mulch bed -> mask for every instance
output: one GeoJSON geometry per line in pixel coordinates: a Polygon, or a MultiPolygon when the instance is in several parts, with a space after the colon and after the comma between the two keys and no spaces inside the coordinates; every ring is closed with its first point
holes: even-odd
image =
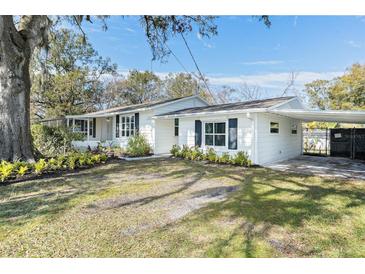
{"type": "Polygon", "coordinates": [[[123,161],[123,160],[116,158],[110,158],[104,163],[100,163],[89,166],[78,167],[72,170],[68,169],[51,170],[41,174],[37,174],[31,173],[32,174],[27,174],[21,177],[17,177],[13,179],[7,180],[4,182],[0,182],[0,187],[22,182],[26,181],[30,181],[39,179],[52,178],[56,178],[66,174],[71,174],[78,173],[81,171],[89,169],[103,165],[113,163],[117,163],[123,161]]]}

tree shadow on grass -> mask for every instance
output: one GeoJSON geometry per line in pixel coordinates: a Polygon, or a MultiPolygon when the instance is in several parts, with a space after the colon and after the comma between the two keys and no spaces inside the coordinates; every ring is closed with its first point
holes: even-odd
{"type": "MultiPolygon", "coordinates": [[[[316,180],[311,176],[279,172],[267,169],[258,169],[254,171],[248,169],[245,176],[241,178],[241,188],[224,201],[212,204],[200,210],[185,221],[189,222],[193,220],[208,222],[224,216],[240,222],[237,228],[233,229],[229,236],[217,240],[208,253],[214,257],[226,257],[225,249],[234,242],[237,237],[244,239],[240,252],[241,256],[250,257],[255,256],[255,239],[262,240],[266,238],[271,229],[278,226],[282,228],[287,227],[300,230],[304,222],[314,219],[326,225],[333,225],[345,215],[352,215],[346,208],[365,204],[365,194],[364,189],[350,188],[342,180],[326,179],[316,180]],[[333,208],[333,203],[326,198],[333,195],[346,200],[341,208],[333,208]]],[[[293,252],[305,256],[309,256],[314,252],[311,247],[301,250],[266,239],[271,246],[282,254],[293,252]]],[[[234,172],[226,176],[236,179],[234,172]]]]}

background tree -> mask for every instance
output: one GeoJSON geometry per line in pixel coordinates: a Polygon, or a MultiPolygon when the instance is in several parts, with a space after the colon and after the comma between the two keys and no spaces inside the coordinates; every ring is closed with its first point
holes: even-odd
{"type": "Polygon", "coordinates": [[[341,76],[328,81],[329,80],[317,80],[305,85],[305,89],[304,91],[308,97],[310,104],[314,107],[321,109],[348,110],[365,110],[365,65],[354,64],[341,76]]]}
{"type": "Polygon", "coordinates": [[[201,83],[198,82],[191,74],[187,73],[169,73],[164,80],[164,86],[167,97],[172,98],[176,98],[194,95],[198,95],[207,100],[210,101],[211,99],[209,94],[201,83]]]}
{"type": "MultiPolygon", "coordinates": [[[[31,84],[29,68],[30,61],[35,49],[41,47],[48,48],[48,35],[53,22],[48,16],[34,15],[29,16],[25,15],[18,16],[2,15],[0,19],[0,107],[1,111],[0,122],[0,159],[11,160],[23,159],[29,161],[34,161],[31,141],[30,124],[30,94],[31,84]]],[[[141,16],[140,20],[152,52],[153,58],[163,60],[170,52],[166,44],[171,37],[194,31],[196,27],[202,37],[210,37],[217,34],[217,27],[214,23],[215,17],[207,16],[141,16]]],[[[57,17],[53,19],[70,21],[82,31],[82,23],[86,21],[91,22],[96,19],[105,20],[105,16],[70,16],[66,17],[57,17]]],[[[266,15],[258,18],[269,27],[270,21],[266,15]]]]}
{"type": "Polygon", "coordinates": [[[137,70],[133,70],[128,73],[127,78],[117,81],[113,82],[109,85],[107,93],[109,93],[109,96],[113,97],[115,101],[114,105],[129,104],[137,104],[154,101],[162,98],[163,94],[161,92],[162,86],[162,82],[160,78],[152,72],[146,71],[141,72],[137,70]]]}
{"type": "Polygon", "coordinates": [[[32,111],[38,118],[55,117],[72,114],[78,114],[89,111],[95,110],[98,106],[102,106],[103,94],[105,86],[104,76],[116,74],[117,65],[111,64],[110,59],[105,59],[99,56],[92,46],[83,36],[66,29],[61,29],[52,33],[50,40],[50,50],[46,55],[41,51],[35,55],[31,64],[32,78],[31,101],[32,111]]]}

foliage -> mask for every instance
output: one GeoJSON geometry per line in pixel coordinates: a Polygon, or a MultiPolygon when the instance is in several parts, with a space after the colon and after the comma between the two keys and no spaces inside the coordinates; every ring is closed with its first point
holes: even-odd
{"type": "Polygon", "coordinates": [[[235,165],[246,166],[251,166],[252,164],[251,160],[249,158],[248,154],[246,152],[240,151],[239,150],[231,159],[231,163],[235,165]]]}
{"type": "Polygon", "coordinates": [[[38,160],[35,164],[34,162],[34,167],[35,173],[39,174],[44,172],[45,171],[47,167],[47,163],[45,159],[42,159],[38,160]]]}
{"type": "MultiPolygon", "coordinates": [[[[212,99],[205,87],[201,84],[194,78],[193,78],[192,74],[186,73],[169,73],[167,77],[163,80],[164,88],[164,92],[168,98],[176,98],[195,95],[198,95],[206,100],[211,101],[212,99]]],[[[208,81],[207,79],[204,80],[208,81]]]]}
{"type": "Polygon", "coordinates": [[[86,167],[101,163],[105,163],[109,157],[105,153],[95,154],[88,152],[74,152],[67,155],[61,155],[57,157],[46,159],[43,158],[34,163],[18,162],[10,163],[12,162],[2,161],[0,164],[0,181],[3,182],[13,178],[25,176],[23,175],[27,174],[33,174],[38,175],[42,174],[46,172],[54,172],[60,170],[71,170],[82,167],[86,167]]]}
{"type": "Polygon", "coordinates": [[[305,85],[305,93],[308,95],[310,104],[314,107],[321,109],[348,110],[365,110],[365,65],[358,64],[354,64],[346,71],[344,75],[335,78],[329,81],[327,80],[317,80],[305,85]]]}
{"type": "Polygon", "coordinates": [[[133,136],[131,136],[128,140],[127,148],[126,150],[127,154],[133,157],[145,156],[150,154],[152,150],[152,149],[146,138],[143,134],[137,134],[133,136]]]}
{"type": "Polygon", "coordinates": [[[70,30],[61,28],[54,31],[50,37],[49,53],[45,57],[42,51],[36,53],[31,64],[32,66],[32,81],[31,100],[33,113],[39,117],[59,117],[70,114],[77,114],[94,110],[103,104],[103,94],[105,87],[103,81],[101,80],[103,75],[114,75],[117,69],[116,64],[111,64],[110,59],[102,59],[89,42],[84,40],[84,35],[76,34],[70,30]],[[46,77],[43,75],[44,69],[47,73],[46,77]]]}
{"type": "Polygon", "coordinates": [[[238,151],[235,155],[231,156],[228,152],[224,152],[219,156],[213,148],[208,148],[205,153],[198,147],[194,147],[190,148],[190,147],[184,144],[181,149],[178,145],[174,145],[170,151],[173,156],[189,160],[205,160],[211,162],[211,163],[228,164],[243,166],[250,167],[252,163],[247,153],[243,151],[238,151]]]}
{"type": "Polygon", "coordinates": [[[205,159],[211,162],[216,162],[219,156],[217,154],[213,148],[208,148],[205,154],[205,159]]]}
{"type": "Polygon", "coordinates": [[[68,128],[64,126],[52,127],[40,124],[36,124],[31,126],[33,143],[35,149],[42,155],[46,157],[51,157],[60,154],[64,154],[72,150],[72,140],[83,140],[84,136],[79,133],[75,133],[71,132],[68,128]]]}
{"type": "Polygon", "coordinates": [[[1,161],[0,166],[0,181],[3,182],[8,178],[10,177],[13,171],[15,166],[11,163],[6,161],[1,161]]]}
{"type": "Polygon", "coordinates": [[[145,71],[131,70],[125,79],[118,80],[110,83],[107,88],[105,92],[108,98],[113,101],[108,104],[111,107],[123,104],[137,104],[154,101],[162,98],[163,94],[161,92],[162,84],[162,80],[154,73],[149,71],[145,71]]]}
{"type": "Polygon", "coordinates": [[[170,153],[175,157],[179,157],[181,148],[179,147],[181,146],[174,144],[170,151],[170,153]]]}
{"type": "Polygon", "coordinates": [[[230,154],[228,152],[224,152],[218,159],[218,163],[223,164],[229,164],[230,162],[230,154]]]}

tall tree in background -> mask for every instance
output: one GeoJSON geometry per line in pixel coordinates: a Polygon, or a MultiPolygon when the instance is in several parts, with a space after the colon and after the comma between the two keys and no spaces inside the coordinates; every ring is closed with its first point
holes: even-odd
{"type": "Polygon", "coordinates": [[[320,109],[349,110],[365,110],[365,65],[354,64],[341,76],[329,81],[325,80],[317,80],[305,85],[305,92],[309,98],[311,105],[320,109]]]}
{"type": "Polygon", "coordinates": [[[91,45],[83,36],[66,29],[61,29],[52,33],[50,40],[50,50],[46,56],[41,52],[35,56],[31,66],[31,72],[33,85],[31,91],[31,110],[38,118],[55,117],[72,114],[79,114],[85,112],[94,110],[98,105],[102,105],[103,93],[105,88],[103,78],[103,76],[115,74],[117,66],[111,63],[109,59],[104,59],[98,55],[91,45]]]}
{"type": "MultiPolygon", "coordinates": [[[[30,96],[31,84],[29,68],[30,61],[36,48],[43,47],[48,49],[48,35],[53,22],[48,16],[34,15],[28,16],[24,15],[14,16],[5,15],[0,17],[0,130],[0,159],[11,160],[23,159],[29,161],[34,161],[31,141],[30,126],[30,96]]],[[[141,16],[140,21],[152,51],[153,58],[161,60],[171,52],[166,44],[171,37],[185,33],[191,32],[197,28],[201,37],[209,37],[217,34],[217,28],[214,22],[215,17],[207,16],[141,16]]],[[[105,20],[104,16],[93,17],[89,16],[56,17],[70,21],[82,31],[82,24],[84,20],[91,22],[98,19],[105,20]]],[[[269,27],[270,22],[267,16],[258,17],[269,27]]]]}
{"type": "Polygon", "coordinates": [[[206,90],[204,86],[197,81],[191,74],[187,73],[169,73],[164,80],[164,87],[166,94],[167,98],[175,98],[189,96],[194,95],[198,95],[205,99],[209,100],[211,99],[209,94],[206,90]]]}
{"type": "Polygon", "coordinates": [[[114,100],[114,105],[129,104],[139,104],[154,101],[162,98],[161,90],[162,88],[162,82],[160,78],[152,72],[146,71],[141,72],[137,70],[132,70],[125,79],[114,82],[110,84],[106,93],[109,93],[114,100]]]}

